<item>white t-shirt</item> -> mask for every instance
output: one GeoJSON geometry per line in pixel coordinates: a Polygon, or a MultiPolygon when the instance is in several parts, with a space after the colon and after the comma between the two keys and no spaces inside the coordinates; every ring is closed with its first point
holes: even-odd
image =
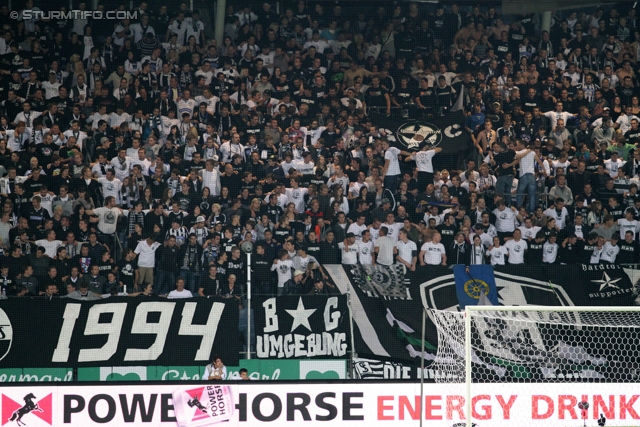
{"type": "Polygon", "coordinates": [[[380,236],[377,240],[375,244],[376,248],[378,248],[377,263],[383,265],[392,265],[394,262],[393,254],[396,241],[392,238],[388,236],[380,236]]]}
{"type": "Polygon", "coordinates": [[[388,231],[388,232],[387,236],[391,238],[395,241],[397,241],[399,236],[399,232],[403,227],[404,229],[404,224],[399,222],[397,223],[389,224],[385,222],[380,226],[382,227],[386,227],[388,231]]]}
{"type": "Polygon", "coordinates": [[[436,154],[435,150],[429,150],[425,151],[420,151],[414,154],[413,157],[415,160],[417,168],[419,172],[425,172],[432,173],[434,172],[433,168],[432,159],[436,154]]]}
{"type": "Polygon", "coordinates": [[[515,240],[511,239],[504,244],[504,246],[508,251],[508,257],[509,264],[524,264],[524,254],[528,247],[526,240],[521,239],[517,243],[515,240]]]}
{"type": "Polygon", "coordinates": [[[494,247],[490,250],[488,252],[490,256],[492,266],[493,265],[505,265],[505,258],[508,254],[508,250],[504,245],[499,247],[494,247]]]}
{"type": "Polygon", "coordinates": [[[179,292],[177,289],[170,292],[167,297],[169,299],[177,299],[192,298],[193,294],[189,290],[185,289],[179,292]]]}
{"type": "Polygon", "coordinates": [[[406,243],[401,240],[397,240],[396,247],[398,250],[398,257],[407,262],[411,263],[415,252],[417,251],[417,246],[414,241],[408,240],[406,243]]]}
{"type": "Polygon", "coordinates": [[[349,245],[345,251],[345,246],[343,242],[339,242],[338,246],[342,251],[342,263],[352,265],[359,263],[357,258],[359,251],[359,247],[357,243],[352,244],[354,245],[349,245]]]}
{"type": "Polygon", "coordinates": [[[370,240],[367,242],[360,241],[355,244],[358,246],[358,255],[360,264],[365,265],[370,265],[373,263],[373,259],[372,254],[374,250],[374,242],[370,240]]]}
{"type": "Polygon", "coordinates": [[[348,234],[349,232],[354,234],[357,242],[360,242],[362,238],[362,234],[367,228],[366,224],[359,225],[355,222],[351,224],[350,224],[347,230],[348,234]]]}
{"type": "Polygon", "coordinates": [[[98,182],[102,185],[103,195],[105,198],[112,195],[115,199],[117,205],[121,203],[121,193],[122,183],[119,179],[115,178],[111,182],[106,178],[98,178],[98,182]]]}
{"type": "Polygon", "coordinates": [[[560,231],[566,227],[566,220],[568,217],[568,211],[564,206],[559,215],[555,207],[552,207],[544,211],[544,215],[548,216],[556,220],[556,225],[560,231]]]}
{"type": "Polygon", "coordinates": [[[293,261],[289,259],[285,260],[278,260],[277,263],[272,265],[271,270],[277,272],[278,282],[278,287],[282,288],[287,281],[292,278],[293,261]]]}
{"type": "Polygon", "coordinates": [[[299,213],[305,212],[305,203],[304,198],[305,194],[309,191],[305,188],[299,188],[295,189],[291,188],[286,188],[286,194],[290,203],[294,203],[296,211],[299,213]]]}
{"type": "Polygon", "coordinates": [[[42,239],[35,242],[37,246],[41,246],[45,248],[45,255],[46,255],[53,259],[57,254],[57,249],[62,245],[62,241],[58,240],[49,241],[45,239],[42,239]]]}
{"type": "Polygon", "coordinates": [[[119,208],[111,208],[101,207],[93,210],[94,214],[99,217],[98,228],[102,233],[111,235],[115,233],[117,226],[118,215],[119,216],[123,214],[119,208]]]}
{"type": "Polygon", "coordinates": [[[603,261],[607,261],[613,263],[615,263],[616,258],[620,250],[620,247],[616,245],[615,246],[610,243],[611,242],[606,242],[603,248],[600,258],[603,261]]]}
{"type": "Polygon", "coordinates": [[[546,263],[552,263],[556,261],[558,250],[558,245],[559,244],[555,243],[546,242],[543,246],[543,262],[546,263]]]}
{"type": "Polygon", "coordinates": [[[397,147],[390,147],[385,153],[385,161],[388,160],[390,161],[388,169],[386,174],[389,176],[395,176],[401,174],[400,166],[398,158],[400,151],[397,147]]]}
{"type": "Polygon", "coordinates": [[[445,253],[445,249],[442,243],[435,244],[432,242],[426,242],[421,246],[421,251],[424,251],[424,262],[429,265],[438,265],[442,264],[443,256],[445,253]]]}
{"type": "Polygon", "coordinates": [[[618,224],[620,228],[620,233],[621,239],[624,239],[627,231],[631,231],[635,240],[636,233],[640,228],[640,223],[635,220],[629,221],[625,218],[623,218],[618,220],[618,224]]]}
{"type": "Polygon", "coordinates": [[[497,208],[492,211],[496,218],[495,226],[497,231],[502,232],[513,232],[515,229],[515,221],[516,213],[511,210],[512,209],[506,208],[501,211],[497,208]]]}
{"type": "Polygon", "coordinates": [[[529,228],[526,227],[526,226],[522,226],[518,228],[521,232],[522,239],[527,240],[530,238],[535,238],[536,234],[540,231],[541,227],[536,227],[536,226],[529,228]]]}
{"type": "Polygon", "coordinates": [[[155,268],[155,253],[156,249],[160,246],[161,243],[155,242],[150,246],[148,245],[146,240],[139,242],[137,246],[134,251],[138,256],[138,266],[145,268],[155,268]]]}

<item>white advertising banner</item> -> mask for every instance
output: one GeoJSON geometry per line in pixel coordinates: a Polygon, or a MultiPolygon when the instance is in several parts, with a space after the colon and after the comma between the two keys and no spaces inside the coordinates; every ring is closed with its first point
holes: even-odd
{"type": "MultiPolygon", "coordinates": [[[[29,427],[52,426],[75,426],[130,425],[141,426],[202,427],[219,425],[223,427],[252,426],[263,423],[275,426],[327,426],[419,426],[420,416],[428,426],[452,427],[464,420],[466,409],[463,384],[424,384],[424,397],[420,399],[420,385],[416,383],[343,382],[339,383],[285,383],[211,382],[174,385],[136,385],[68,386],[60,385],[4,387],[0,390],[1,414],[0,426],[25,424],[29,427]]],[[[587,425],[594,426],[599,418],[606,417],[606,426],[627,426],[640,424],[639,384],[518,383],[514,384],[475,384],[471,414],[477,427],[505,427],[534,425],[557,426],[583,426],[583,415],[587,425]],[[588,402],[589,408],[581,411],[581,402],[588,402]]]]}

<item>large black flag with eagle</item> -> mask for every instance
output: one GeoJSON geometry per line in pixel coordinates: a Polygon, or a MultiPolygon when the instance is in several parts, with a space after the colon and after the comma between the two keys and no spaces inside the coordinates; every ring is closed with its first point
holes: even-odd
{"type": "Polygon", "coordinates": [[[435,117],[428,120],[412,120],[386,116],[373,112],[371,113],[373,122],[386,131],[388,138],[392,144],[401,149],[411,151],[418,151],[424,143],[434,147],[441,147],[444,154],[457,154],[469,150],[472,144],[470,135],[464,129],[464,115],[462,111],[455,111],[440,117],[435,117]]]}

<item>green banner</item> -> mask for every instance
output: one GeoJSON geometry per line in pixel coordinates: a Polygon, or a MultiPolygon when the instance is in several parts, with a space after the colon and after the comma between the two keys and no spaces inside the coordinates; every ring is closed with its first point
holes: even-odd
{"type": "Polygon", "coordinates": [[[9,368],[7,369],[0,369],[0,383],[15,382],[48,382],[69,381],[73,381],[73,369],[69,368],[9,368]]]}
{"type": "MultiPolygon", "coordinates": [[[[346,379],[346,360],[272,360],[264,359],[262,360],[240,360],[240,366],[227,366],[227,374],[230,379],[239,378],[239,372],[240,368],[247,368],[251,380],[291,380],[318,379],[331,380],[346,379]]],[[[152,381],[201,380],[206,366],[134,366],[132,367],[100,367],[78,368],[78,381],[152,381]]]]}

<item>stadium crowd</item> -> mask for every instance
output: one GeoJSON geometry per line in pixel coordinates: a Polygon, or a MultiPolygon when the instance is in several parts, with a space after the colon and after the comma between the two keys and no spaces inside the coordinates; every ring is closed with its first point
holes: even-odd
{"type": "Polygon", "coordinates": [[[136,21],[23,19],[25,10],[36,10],[30,0],[14,21],[6,5],[0,7],[0,106],[0,185],[2,210],[0,219],[2,295],[95,299],[110,295],[186,297],[218,295],[242,301],[248,277],[243,242],[253,243],[251,267],[254,292],[271,295],[332,293],[324,264],[400,264],[413,271],[418,265],[554,263],[637,263],[639,251],[640,93],[640,24],[631,3],[553,15],[551,31],[541,31],[540,15],[502,16],[495,7],[421,4],[376,5],[292,2],[280,4],[279,13],[271,3],[228,2],[222,46],[206,38],[199,12],[186,5],[138,4],[136,21]],[[465,154],[447,165],[440,147],[423,143],[418,151],[406,151],[380,124],[386,118],[423,121],[464,110],[464,128],[472,142],[465,154]]]}

